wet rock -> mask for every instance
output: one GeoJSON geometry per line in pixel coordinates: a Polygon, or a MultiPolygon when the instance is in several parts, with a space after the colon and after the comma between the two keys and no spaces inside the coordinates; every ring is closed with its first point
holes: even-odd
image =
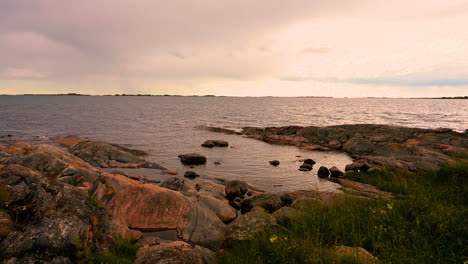
{"type": "Polygon", "coordinates": [[[276,226],[276,219],[271,215],[265,212],[263,208],[257,209],[254,208],[249,212],[245,214],[238,217],[238,218],[228,225],[228,228],[226,232],[226,237],[227,243],[234,241],[240,241],[256,239],[254,238],[267,227],[276,226]]]}
{"type": "Polygon", "coordinates": [[[277,210],[272,214],[276,219],[278,224],[283,225],[289,223],[293,220],[297,219],[301,216],[301,212],[298,210],[294,208],[288,206],[284,206],[277,210]]]}
{"type": "Polygon", "coordinates": [[[215,145],[212,140],[208,140],[204,142],[204,144],[203,142],[201,146],[209,148],[211,148],[215,147],[215,145]]]}
{"type": "Polygon", "coordinates": [[[305,163],[304,163],[300,166],[299,170],[304,171],[309,171],[313,169],[313,166],[309,164],[305,163]]]}
{"type": "Polygon", "coordinates": [[[141,179],[142,178],[138,175],[131,175],[127,177],[129,178],[136,181],[140,181],[141,179]]]}
{"type": "Polygon", "coordinates": [[[335,166],[334,166],[329,169],[330,175],[330,177],[341,177],[345,174],[342,171],[335,166]]]}
{"type": "Polygon", "coordinates": [[[247,193],[248,189],[248,184],[244,181],[236,180],[234,180],[229,182],[225,185],[225,189],[226,197],[230,201],[237,197],[241,198],[247,193]]]}
{"type": "Polygon", "coordinates": [[[200,176],[200,175],[193,171],[186,171],[184,174],[184,176],[185,178],[194,179],[200,176]]]}
{"type": "Polygon", "coordinates": [[[214,165],[221,165],[221,162],[217,161],[213,162],[214,165]]]}
{"type": "Polygon", "coordinates": [[[277,166],[281,163],[277,160],[273,160],[268,162],[270,163],[270,164],[274,166],[277,166]]]}
{"type": "Polygon", "coordinates": [[[175,241],[168,243],[162,243],[158,245],[144,247],[139,249],[137,253],[137,257],[134,263],[137,264],[167,264],[171,263],[176,264],[203,264],[203,259],[202,255],[193,249],[193,247],[186,243],[181,241],[175,241]]]}
{"type": "Polygon", "coordinates": [[[230,144],[226,141],[222,140],[207,140],[201,145],[204,147],[212,148],[215,147],[228,147],[229,145],[230,144]]]}
{"type": "Polygon", "coordinates": [[[311,159],[306,159],[302,162],[305,164],[313,165],[317,163],[313,160],[311,159]]]}
{"type": "Polygon", "coordinates": [[[179,157],[182,164],[187,165],[196,165],[205,164],[207,159],[206,158],[206,157],[200,154],[196,153],[189,153],[187,154],[180,155],[177,157],[179,157]]]}
{"type": "Polygon", "coordinates": [[[317,172],[318,177],[321,178],[328,178],[330,174],[330,172],[328,168],[323,166],[321,166],[317,172]]]}
{"type": "Polygon", "coordinates": [[[257,206],[263,208],[270,213],[275,211],[280,208],[283,204],[283,203],[280,196],[276,194],[272,193],[263,193],[261,194],[257,194],[247,198],[242,201],[241,207],[243,212],[247,212],[251,210],[253,207],[257,206]]]}

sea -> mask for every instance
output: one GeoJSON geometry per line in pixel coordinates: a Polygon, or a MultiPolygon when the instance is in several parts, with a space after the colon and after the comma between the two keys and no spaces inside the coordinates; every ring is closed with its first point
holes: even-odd
{"type": "MultiPolygon", "coordinates": [[[[295,125],[306,126],[324,126],[346,124],[385,124],[424,128],[449,128],[461,132],[468,128],[468,100],[446,99],[391,99],[369,98],[290,98],[268,97],[212,97],[142,96],[0,96],[0,141],[24,140],[36,143],[50,143],[48,138],[72,135],[115,143],[149,152],[147,159],[179,172],[180,178],[186,170],[193,170],[202,176],[195,181],[223,181],[237,179],[243,180],[260,189],[271,191],[313,190],[324,191],[335,191],[339,188],[337,184],[318,178],[316,172],[320,166],[343,168],[353,160],[345,153],[302,150],[296,147],[274,145],[237,135],[228,135],[205,131],[199,126],[212,126],[239,129],[246,126],[263,127],[295,125]],[[207,156],[207,164],[191,168],[181,164],[177,155],[194,152],[207,156]],[[229,147],[208,149],[200,146],[207,139],[219,139],[229,141],[229,147]],[[298,171],[302,159],[310,158],[318,162],[311,172],[298,171]],[[280,165],[275,167],[269,164],[269,160],[280,160],[280,165]]],[[[141,175],[150,179],[162,181],[171,176],[152,169],[126,169],[128,173],[141,175]]]]}

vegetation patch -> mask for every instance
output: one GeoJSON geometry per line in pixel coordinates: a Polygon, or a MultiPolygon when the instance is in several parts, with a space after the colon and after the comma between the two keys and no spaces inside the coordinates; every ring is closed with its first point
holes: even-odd
{"type": "Polygon", "coordinates": [[[346,195],[336,199],[327,205],[317,201],[311,201],[300,218],[284,225],[284,230],[266,230],[253,241],[236,243],[221,258],[220,263],[371,263],[376,261],[359,259],[351,256],[344,256],[337,253],[334,247],[339,246],[361,247],[370,252],[383,263],[468,263],[468,250],[466,243],[468,236],[467,213],[468,163],[465,162],[441,168],[437,171],[424,173],[409,173],[396,170],[383,170],[366,173],[349,173],[346,178],[374,185],[382,189],[396,194],[393,199],[361,199],[346,195]]]}

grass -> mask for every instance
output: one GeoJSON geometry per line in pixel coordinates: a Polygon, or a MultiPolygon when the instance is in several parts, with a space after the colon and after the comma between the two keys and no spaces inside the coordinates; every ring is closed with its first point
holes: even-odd
{"type": "Polygon", "coordinates": [[[353,173],[345,177],[374,185],[380,188],[397,194],[392,200],[378,199],[369,200],[346,196],[337,199],[328,205],[316,202],[311,203],[300,218],[285,225],[283,231],[266,230],[253,241],[236,243],[219,259],[222,263],[359,263],[359,260],[338,255],[333,251],[334,246],[342,245],[365,248],[384,263],[445,263],[468,263],[468,249],[465,244],[468,239],[467,194],[468,164],[464,162],[432,172],[413,174],[395,170],[386,170],[367,173],[353,173]]]}
{"type": "Polygon", "coordinates": [[[102,252],[96,249],[92,249],[92,247],[88,246],[80,241],[76,241],[74,245],[78,248],[77,259],[77,263],[82,264],[132,264],[136,257],[136,253],[139,247],[131,239],[123,238],[122,236],[114,235],[110,248],[107,250],[102,252]]]}

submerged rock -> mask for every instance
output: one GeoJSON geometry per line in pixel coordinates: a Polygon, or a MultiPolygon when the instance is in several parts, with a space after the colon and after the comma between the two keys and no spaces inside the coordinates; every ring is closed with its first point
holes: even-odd
{"type": "Polygon", "coordinates": [[[205,164],[207,160],[206,157],[200,154],[196,153],[189,153],[187,154],[183,154],[178,156],[182,164],[187,165],[196,165],[205,164]]]}
{"type": "Polygon", "coordinates": [[[305,164],[313,165],[317,163],[313,160],[311,159],[306,159],[302,162],[305,164]]]}
{"type": "Polygon", "coordinates": [[[307,163],[303,163],[300,167],[300,169],[298,170],[305,171],[309,171],[313,169],[313,166],[307,163]]]}

